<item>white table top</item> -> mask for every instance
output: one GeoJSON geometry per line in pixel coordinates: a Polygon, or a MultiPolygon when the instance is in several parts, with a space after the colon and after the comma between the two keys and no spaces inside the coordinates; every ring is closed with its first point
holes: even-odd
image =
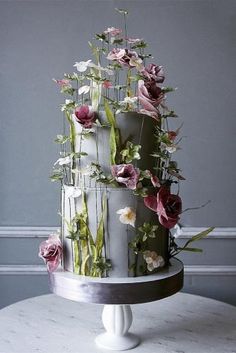
{"type": "MultiPolygon", "coordinates": [[[[131,353],[212,353],[236,353],[236,307],[218,301],[184,293],[178,293],[171,297],[150,303],[133,305],[132,308],[134,320],[130,331],[139,335],[142,341],[141,345],[133,349],[131,353]]],[[[97,348],[94,341],[95,337],[104,330],[101,318],[103,305],[93,304],[88,304],[73,302],[54,295],[46,295],[22,301],[0,310],[0,353],[102,353],[110,353],[110,351],[97,348]]]]}

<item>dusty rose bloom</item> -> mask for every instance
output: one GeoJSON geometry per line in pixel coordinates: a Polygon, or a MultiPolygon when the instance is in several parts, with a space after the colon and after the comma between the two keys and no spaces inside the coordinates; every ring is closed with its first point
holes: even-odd
{"type": "Polygon", "coordinates": [[[108,54],[107,59],[109,60],[116,61],[121,64],[121,65],[130,67],[130,68],[134,67],[138,67],[141,65],[142,61],[139,57],[137,53],[137,52],[126,49],[117,48],[113,48],[111,52],[108,54]]]}
{"type": "Polygon", "coordinates": [[[59,80],[53,79],[53,81],[57,83],[60,87],[71,87],[70,81],[67,79],[63,79],[59,80]]]}
{"type": "Polygon", "coordinates": [[[75,111],[75,115],[76,121],[80,123],[85,128],[91,128],[92,126],[92,125],[96,119],[96,115],[91,106],[85,105],[83,105],[79,107],[76,107],[75,111]]]}
{"type": "Polygon", "coordinates": [[[126,187],[130,189],[135,190],[139,179],[139,173],[140,175],[139,169],[135,168],[132,164],[121,164],[119,165],[115,165],[111,166],[111,169],[112,175],[118,183],[121,183],[126,185],[126,187]]]}
{"type": "Polygon", "coordinates": [[[112,36],[116,36],[122,33],[122,30],[114,27],[109,27],[103,32],[106,34],[110,34],[112,36]]]}
{"type": "Polygon", "coordinates": [[[105,80],[102,85],[104,87],[102,88],[108,89],[112,87],[112,85],[111,81],[107,80],[105,80]]]}
{"type": "Polygon", "coordinates": [[[147,77],[148,80],[152,80],[156,82],[157,83],[163,83],[165,78],[164,73],[163,67],[153,64],[150,63],[142,72],[143,75],[147,77]]]}
{"type": "Polygon", "coordinates": [[[138,96],[140,103],[145,110],[150,112],[159,113],[158,109],[157,109],[160,104],[164,98],[164,94],[161,89],[161,88],[156,85],[155,82],[146,82],[146,84],[143,80],[139,80],[138,83],[138,96]]]}
{"type": "Polygon", "coordinates": [[[144,202],[146,206],[157,213],[160,222],[164,227],[169,229],[174,227],[178,221],[180,217],[179,216],[182,210],[182,203],[181,198],[177,195],[171,194],[167,187],[162,186],[156,196],[150,195],[144,198],[144,202]]]}
{"type": "Polygon", "coordinates": [[[47,266],[48,272],[52,272],[56,270],[60,262],[62,254],[62,245],[60,240],[58,234],[53,234],[49,236],[48,240],[45,241],[40,244],[39,251],[39,256],[43,259],[47,266]]]}

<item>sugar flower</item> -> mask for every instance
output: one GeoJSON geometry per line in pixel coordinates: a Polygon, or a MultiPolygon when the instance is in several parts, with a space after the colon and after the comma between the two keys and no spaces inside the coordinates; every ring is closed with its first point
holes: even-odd
{"type": "Polygon", "coordinates": [[[70,81],[67,79],[60,79],[62,80],[53,79],[53,81],[57,83],[60,87],[71,87],[70,81]]]}
{"type": "Polygon", "coordinates": [[[165,263],[163,257],[159,255],[154,251],[152,251],[146,250],[148,251],[144,251],[143,255],[144,259],[145,260],[147,264],[147,268],[150,272],[157,268],[162,267],[166,264],[165,263]]]}
{"type": "Polygon", "coordinates": [[[115,213],[120,214],[120,215],[119,219],[121,223],[126,224],[128,224],[134,227],[135,227],[136,213],[134,209],[130,207],[126,207],[124,208],[119,210],[115,213]]]}
{"type": "Polygon", "coordinates": [[[59,158],[54,164],[54,165],[59,164],[60,166],[70,164],[71,162],[71,156],[67,156],[65,157],[59,158]]]}
{"type": "Polygon", "coordinates": [[[79,107],[76,107],[75,112],[75,117],[76,121],[82,125],[83,125],[84,128],[91,128],[96,119],[96,115],[94,111],[91,106],[85,105],[83,105],[79,107]]]}
{"type": "Polygon", "coordinates": [[[159,87],[154,83],[156,82],[147,82],[147,83],[142,80],[138,80],[138,96],[140,103],[145,110],[148,111],[157,113],[158,111],[158,107],[164,98],[164,95],[160,87],[159,87]]]}
{"type": "Polygon", "coordinates": [[[107,59],[109,60],[116,61],[123,66],[127,66],[131,68],[134,67],[136,67],[141,70],[142,66],[141,67],[142,59],[138,56],[137,52],[126,49],[117,48],[113,48],[111,52],[109,53],[108,54],[107,59]]]}
{"type": "Polygon", "coordinates": [[[179,216],[182,210],[182,203],[181,198],[177,195],[171,194],[168,188],[164,186],[162,186],[156,196],[150,195],[144,198],[144,202],[147,207],[157,213],[159,220],[160,224],[162,224],[165,228],[169,229],[174,227],[177,223],[180,217],[179,216]]]}
{"type": "Polygon", "coordinates": [[[132,189],[130,190],[135,190],[139,179],[139,175],[140,175],[139,169],[135,168],[132,164],[121,164],[119,165],[115,165],[111,166],[111,171],[112,175],[118,183],[125,184],[127,188],[132,189]]]}
{"type": "Polygon", "coordinates": [[[89,66],[89,64],[90,64],[92,60],[90,58],[90,60],[78,62],[77,62],[72,66],[76,67],[76,69],[80,72],[85,72],[89,66]]]}
{"type": "Polygon", "coordinates": [[[116,36],[122,33],[122,30],[114,27],[109,27],[103,32],[106,34],[110,34],[112,36],[116,36]]]}
{"type": "Polygon", "coordinates": [[[160,66],[153,64],[149,64],[142,72],[142,73],[148,80],[152,80],[156,82],[157,83],[163,83],[165,78],[164,71],[162,66],[160,66]]]}
{"type": "Polygon", "coordinates": [[[48,239],[40,244],[39,251],[39,256],[43,259],[47,266],[48,271],[51,272],[55,271],[59,265],[62,255],[62,245],[58,234],[51,234],[48,239]]]}
{"type": "Polygon", "coordinates": [[[90,90],[90,86],[86,85],[83,85],[85,86],[81,86],[78,90],[78,93],[79,95],[88,93],[90,90]]]}

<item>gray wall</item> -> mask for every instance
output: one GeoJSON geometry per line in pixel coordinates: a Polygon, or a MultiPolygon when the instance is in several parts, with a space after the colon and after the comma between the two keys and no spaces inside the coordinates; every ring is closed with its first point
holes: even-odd
{"type": "Polygon", "coordinates": [[[151,52],[158,63],[163,65],[167,74],[167,84],[178,88],[177,92],[169,97],[169,105],[174,107],[181,119],[177,125],[184,121],[182,147],[176,156],[187,180],[180,185],[185,208],[198,206],[211,199],[210,205],[198,210],[184,213],[182,218],[183,238],[197,232],[199,227],[218,226],[216,235],[200,244],[205,250],[204,255],[185,256],[186,270],[185,290],[235,303],[235,285],[236,263],[234,253],[236,238],[235,205],[235,164],[234,159],[236,126],[235,121],[235,56],[236,2],[229,0],[184,1],[180,0],[146,1],[19,1],[0,1],[0,78],[1,82],[0,127],[1,168],[0,179],[0,307],[22,298],[47,292],[47,277],[38,266],[42,263],[37,258],[37,246],[47,232],[44,227],[56,227],[59,223],[57,212],[59,208],[59,188],[48,179],[53,162],[57,159],[57,148],[53,142],[55,135],[61,131],[62,119],[58,106],[63,101],[51,78],[60,78],[63,72],[70,72],[75,61],[85,60],[91,56],[87,44],[94,32],[100,32],[108,26],[120,26],[120,16],[114,11],[115,7],[127,8],[130,12],[128,28],[130,36],[141,36],[149,42],[151,52]]]}

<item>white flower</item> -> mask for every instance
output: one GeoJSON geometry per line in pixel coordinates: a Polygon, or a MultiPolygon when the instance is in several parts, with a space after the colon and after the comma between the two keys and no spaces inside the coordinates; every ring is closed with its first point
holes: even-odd
{"type": "Polygon", "coordinates": [[[169,146],[167,146],[165,147],[166,151],[170,153],[172,153],[176,152],[177,148],[177,146],[173,144],[169,146]]]}
{"type": "Polygon", "coordinates": [[[87,69],[89,65],[89,64],[92,60],[90,58],[90,60],[78,62],[77,62],[72,66],[76,67],[76,69],[80,72],[85,72],[87,69]]]}
{"type": "Polygon", "coordinates": [[[123,102],[130,104],[135,104],[137,102],[138,98],[136,97],[127,97],[129,96],[125,97],[123,102]]]}
{"type": "Polygon", "coordinates": [[[81,86],[78,90],[78,93],[79,95],[88,93],[90,91],[90,87],[87,85],[83,85],[85,86],[81,86]]]}
{"type": "Polygon", "coordinates": [[[62,166],[62,165],[66,165],[71,163],[71,156],[66,156],[68,157],[59,158],[54,164],[54,165],[58,164],[62,166]]]}
{"type": "Polygon", "coordinates": [[[154,251],[146,250],[148,251],[144,251],[143,255],[145,262],[146,260],[147,266],[148,271],[152,271],[156,268],[163,267],[165,264],[163,257],[159,255],[154,251]]]}
{"type": "Polygon", "coordinates": [[[120,215],[119,219],[121,223],[126,224],[128,224],[134,227],[135,227],[136,213],[134,209],[130,207],[126,207],[124,208],[119,210],[115,213],[120,214],[120,215]]]}

